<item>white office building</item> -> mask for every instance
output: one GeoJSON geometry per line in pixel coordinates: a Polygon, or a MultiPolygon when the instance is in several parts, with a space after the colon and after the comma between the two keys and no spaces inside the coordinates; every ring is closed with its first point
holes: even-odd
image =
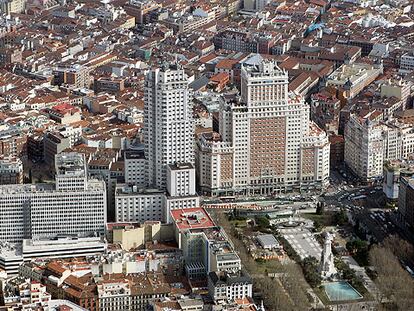
{"type": "Polygon", "coordinates": [[[165,196],[164,192],[157,189],[141,189],[136,186],[131,186],[124,184],[117,185],[115,192],[115,198],[116,222],[136,222],[143,223],[150,220],[157,221],[164,221],[164,217],[165,211],[164,206],[165,196]]]}
{"type": "Polygon", "coordinates": [[[146,187],[146,182],[147,162],[145,158],[143,150],[127,150],[124,154],[125,179],[125,183],[135,185],[139,187],[146,187]]]}
{"type": "Polygon", "coordinates": [[[193,117],[192,104],[189,98],[188,83],[188,79],[183,69],[178,65],[165,65],[161,68],[157,68],[148,73],[145,80],[144,131],[145,156],[148,162],[148,184],[153,187],[161,189],[166,189],[167,171],[167,165],[178,163],[187,163],[194,164],[194,151],[193,147],[194,123],[193,117]]]}
{"type": "Polygon", "coordinates": [[[107,247],[105,242],[102,237],[91,237],[79,238],[71,236],[59,236],[53,239],[25,239],[20,243],[16,243],[12,244],[7,242],[0,242],[0,268],[5,270],[8,276],[18,275],[20,265],[24,262],[28,262],[32,260],[44,258],[66,258],[92,256],[105,253],[107,247]]]}
{"type": "Polygon", "coordinates": [[[200,205],[199,198],[196,192],[195,186],[196,180],[195,174],[195,169],[193,165],[189,163],[181,163],[179,164],[172,164],[167,166],[167,192],[165,197],[164,214],[164,221],[168,223],[171,221],[170,215],[170,211],[174,209],[182,209],[198,207],[200,205]]]}
{"type": "Polygon", "coordinates": [[[103,181],[87,179],[84,155],[73,153],[64,153],[56,157],[56,185],[51,184],[21,185],[8,185],[0,186],[0,241],[15,242],[20,242],[24,239],[50,238],[60,234],[67,234],[79,236],[99,235],[104,233],[106,221],[106,187],[103,181]]]}
{"type": "Polygon", "coordinates": [[[400,72],[404,73],[408,73],[414,71],[414,54],[411,50],[411,52],[408,52],[402,55],[400,59],[400,72]]]}

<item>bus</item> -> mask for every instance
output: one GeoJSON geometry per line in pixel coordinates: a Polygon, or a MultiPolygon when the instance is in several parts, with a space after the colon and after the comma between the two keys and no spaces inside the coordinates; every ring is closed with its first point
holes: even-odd
{"type": "Polygon", "coordinates": [[[230,203],[235,202],[236,197],[234,196],[222,196],[224,197],[220,197],[220,201],[223,203],[230,203]]]}

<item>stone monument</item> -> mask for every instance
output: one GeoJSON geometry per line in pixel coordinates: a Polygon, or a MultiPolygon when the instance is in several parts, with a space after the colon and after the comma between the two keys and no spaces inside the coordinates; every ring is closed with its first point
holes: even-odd
{"type": "Polygon", "coordinates": [[[337,271],[334,264],[334,256],[332,252],[331,246],[334,235],[327,232],[325,235],[325,241],[321,256],[321,259],[319,271],[322,277],[322,278],[326,279],[331,277],[337,273],[337,271]]]}

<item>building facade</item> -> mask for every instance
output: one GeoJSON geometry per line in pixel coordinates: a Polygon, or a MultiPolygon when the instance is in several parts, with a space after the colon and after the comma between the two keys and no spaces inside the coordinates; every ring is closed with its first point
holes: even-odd
{"type": "Polygon", "coordinates": [[[346,126],[344,135],[345,139],[345,147],[344,158],[345,162],[357,176],[365,180],[370,180],[379,178],[383,175],[384,153],[383,128],[377,121],[371,119],[372,115],[368,115],[364,119],[354,115],[351,115],[350,119],[346,126]]]}
{"type": "Polygon", "coordinates": [[[414,179],[411,177],[401,177],[400,182],[398,198],[398,212],[402,223],[406,224],[412,228],[414,227],[414,179]]]}
{"type": "Polygon", "coordinates": [[[327,184],[329,175],[329,155],[330,145],[327,135],[315,124],[309,120],[309,107],[300,96],[288,92],[288,74],[277,66],[275,62],[263,59],[259,55],[255,55],[245,62],[241,70],[241,99],[232,100],[224,103],[220,110],[220,136],[212,140],[202,136],[198,146],[198,175],[200,184],[211,194],[216,195],[228,193],[251,194],[270,194],[274,192],[289,191],[294,189],[323,187],[327,184]],[[227,142],[225,137],[231,137],[227,142]]]}
{"type": "Polygon", "coordinates": [[[10,242],[20,242],[24,239],[49,238],[61,234],[69,234],[79,236],[86,236],[104,233],[106,221],[106,189],[104,181],[86,179],[85,162],[83,155],[78,154],[74,157],[62,154],[56,161],[56,185],[48,184],[38,184],[8,185],[0,186],[0,240],[10,242]]]}
{"type": "Polygon", "coordinates": [[[167,65],[149,72],[145,80],[144,128],[144,133],[145,155],[148,162],[148,184],[159,189],[166,189],[167,165],[178,163],[189,163],[194,165],[194,152],[193,145],[194,123],[192,112],[192,105],[189,99],[188,82],[187,76],[182,68],[178,65],[167,65]]]}
{"type": "Polygon", "coordinates": [[[1,159],[0,157],[0,185],[9,184],[22,184],[23,182],[23,165],[22,161],[18,158],[5,158],[1,159]]]}

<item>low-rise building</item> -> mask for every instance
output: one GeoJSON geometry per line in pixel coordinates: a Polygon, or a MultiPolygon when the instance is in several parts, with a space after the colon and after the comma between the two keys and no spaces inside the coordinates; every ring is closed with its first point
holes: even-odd
{"type": "Polygon", "coordinates": [[[36,281],[27,281],[21,278],[15,278],[6,282],[3,286],[2,297],[4,301],[4,305],[9,309],[6,310],[37,310],[39,309],[48,310],[50,299],[51,301],[51,296],[46,290],[46,286],[36,281]]]}
{"type": "Polygon", "coordinates": [[[53,107],[52,108],[47,110],[51,119],[61,124],[67,125],[73,123],[79,122],[81,119],[81,112],[79,108],[66,103],[62,103],[53,107]]]}
{"type": "Polygon", "coordinates": [[[126,250],[135,249],[140,249],[145,247],[146,243],[157,241],[157,242],[170,241],[174,240],[173,228],[172,224],[163,224],[159,221],[146,221],[141,224],[136,223],[134,224],[121,224],[114,223],[107,225],[111,227],[112,235],[112,243],[121,245],[122,248],[126,250]]]}
{"type": "Polygon", "coordinates": [[[248,297],[252,297],[252,290],[253,284],[252,280],[248,275],[240,273],[234,274],[211,272],[208,275],[208,291],[210,296],[213,300],[217,302],[224,301],[231,301],[237,299],[242,299],[248,297]]]}
{"type": "Polygon", "coordinates": [[[18,158],[0,158],[0,185],[11,184],[22,184],[23,182],[23,165],[22,161],[18,158]]]}
{"type": "Polygon", "coordinates": [[[344,92],[344,98],[348,99],[352,99],[361,92],[364,88],[370,84],[382,73],[383,69],[381,64],[377,65],[375,64],[373,65],[361,63],[354,63],[352,64],[343,64],[327,78],[326,85],[328,87],[330,86],[335,88],[344,92]]]}

